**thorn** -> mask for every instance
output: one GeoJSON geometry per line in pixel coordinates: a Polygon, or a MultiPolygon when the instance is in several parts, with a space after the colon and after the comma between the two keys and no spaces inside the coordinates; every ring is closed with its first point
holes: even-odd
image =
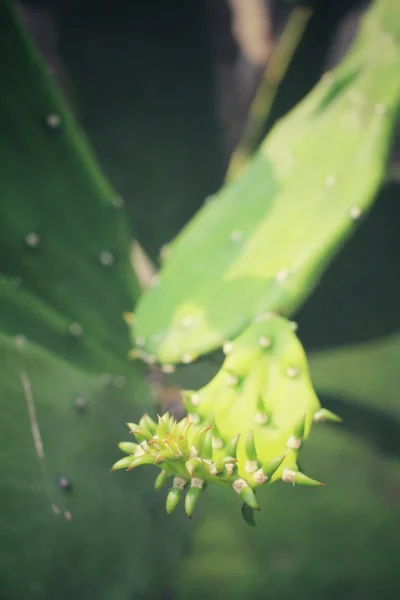
{"type": "Polygon", "coordinates": [[[244,502],[241,508],[241,513],[243,518],[246,523],[252,527],[255,527],[256,525],[254,518],[254,509],[253,509],[245,503],[244,502]]]}
{"type": "Polygon", "coordinates": [[[209,430],[207,432],[204,440],[202,453],[202,457],[206,460],[211,460],[213,456],[213,427],[211,426],[209,430]]]}
{"type": "Polygon", "coordinates": [[[240,433],[230,440],[225,449],[225,452],[227,456],[232,457],[236,459],[237,455],[237,450],[240,437],[240,433]]]}
{"type": "Polygon", "coordinates": [[[132,442],[120,442],[118,445],[119,449],[123,452],[129,455],[134,455],[139,445],[132,442]]]}
{"type": "Polygon", "coordinates": [[[183,491],[182,489],[174,487],[172,487],[169,491],[167,496],[166,503],[166,511],[168,515],[171,515],[175,510],[181,498],[183,491]]]}
{"type": "Polygon", "coordinates": [[[324,408],[321,409],[315,413],[313,419],[315,423],[326,422],[334,422],[339,423],[343,422],[343,419],[334,413],[324,408]]]}
{"type": "Polygon", "coordinates": [[[135,458],[132,456],[127,456],[129,457],[124,457],[119,460],[112,466],[111,471],[115,471],[121,469],[128,469],[135,458]]]}
{"type": "Polygon", "coordinates": [[[155,464],[155,461],[153,456],[151,455],[145,454],[138,457],[134,458],[127,470],[129,471],[139,466],[151,464],[155,464]]]}
{"type": "Polygon", "coordinates": [[[247,504],[251,508],[257,510],[261,510],[257,502],[255,495],[253,491],[246,481],[242,479],[237,479],[233,484],[233,488],[238,495],[239,495],[243,502],[247,504]]]}
{"type": "Polygon", "coordinates": [[[190,477],[194,477],[197,470],[198,471],[202,466],[202,460],[198,458],[193,458],[188,460],[187,460],[185,464],[185,467],[190,477]]]}
{"type": "Polygon", "coordinates": [[[158,475],[155,481],[155,482],[154,486],[156,490],[159,490],[166,485],[170,477],[169,473],[163,469],[158,475]]]}
{"type": "Polygon", "coordinates": [[[254,435],[252,430],[250,430],[247,437],[245,446],[245,450],[247,458],[249,461],[258,463],[257,462],[258,458],[255,446],[254,435]]]}
{"type": "Polygon", "coordinates": [[[262,465],[262,471],[267,480],[270,480],[275,473],[279,468],[283,462],[286,457],[286,453],[285,455],[280,456],[262,465]]]}
{"type": "Polygon", "coordinates": [[[185,511],[188,517],[191,518],[193,514],[195,506],[203,490],[203,485],[204,481],[202,479],[194,478],[191,481],[191,486],[186,494],[185,501],[185,511]]]}

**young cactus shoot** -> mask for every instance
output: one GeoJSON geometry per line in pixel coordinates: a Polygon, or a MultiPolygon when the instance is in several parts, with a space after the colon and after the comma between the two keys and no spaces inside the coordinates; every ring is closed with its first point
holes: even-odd
{"type": "Polygon", "coordinates": [[[154,486],[159,489],[170,482],[172,486],[167,495],[166,508],[168,514],[172,513],[185,494],[185,511],[190,518],[201,495],[208,484],[216,484],[233,490],[239,497],[244,508],[242,513],[247,522],[252,520],[251,512],[260,509],[256,497],[257,488],[281,480],[288,483],[310,486],[324,485],[301,472],[298,467],[297,458],[303,442],[309,434],[312,423],[324,420],[341,420],[327,410],[322,409],[311,384],[305,355],[291,322],[277,315],[267,313],[258,316],[246,331],[225,348],[228,352],[221,369],[210,383],[197,392],[187,391],[182,394],[188,416],[178,422],[167,412],[155,422],[146,414],[138,424],[128,422],[128,427],[137,442],[121,442],[120,449],[128,455],[118,461],[112,468],[131,470],[142,465],[156,465],[161,469],[154,486]]]}

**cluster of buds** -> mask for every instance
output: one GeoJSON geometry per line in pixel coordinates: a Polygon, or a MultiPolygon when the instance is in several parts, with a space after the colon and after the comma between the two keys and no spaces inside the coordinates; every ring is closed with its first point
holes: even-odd
{"type": "Polygon", "coordinates": [[[262,318],[257,318],[239,337],[224,345],[225,361],[216,376],[202,390],[182,392],[182,400],[189,415],[178,422],[168,413],[158,418],[158,424],[146,414],[137,425],[129,422],[128,426],[137,442],[122,442],[119,448],[129,455],[118,461],[113,468],[131,470],[146,463],[157,466],[162,470],[155,482],[157,489],[172,480],[166,504],[168,514],[173,511],[186,490],[185,509],[190,518],[203,489],[211,483],[233,489],[242,503],[242,514],[248,523],[254,523],[254,510],[260,510],[256,496],[257,488],[276,481],[309,486],[324,485],[300,471],[297,462],[298,454],[314,423],[340,420],[333,413],[321,407],[310,380],[305,354],[292,323],[277,315],[269,314],[262,318]]]}

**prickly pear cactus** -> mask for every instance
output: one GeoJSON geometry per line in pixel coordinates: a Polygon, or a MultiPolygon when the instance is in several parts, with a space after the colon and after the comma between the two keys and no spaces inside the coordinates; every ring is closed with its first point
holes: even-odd
{"type": "Polygon", "coordinates": [[[279,316],[266,313],[258,316],[247,330],[223,348],[227,356],[221,369],[210,383],[198,392],[184,391],[184,400],[189,416],[178,422],[166,412],[156,423],[146,414],[138,423],[127,424],[137,443],[121,442],[120,447],[128,456],[119,460],[112,468],[131,470],[142,465],[156,465],[162,469],[156,480],[157,489],[173,478],[172,485],[167,497],[167,512],[171,513],[176,507],[186,488],[185,507],[187,515],[191,518],[196,502],[210,482],[233,489],[242,501],[242,514],[252,524],[254,511],[259,509],[255,494],[257,488],[280,479],[288,483],[310,486],[323,485],[300,471],[297,462],[298,452],[309,433],[313,421],[340,421],[336,415],[321,407],[311,384],[305,354],[294,330],[296,325],[279,316]]]}
{"type": "Polygon", "coordinates": [[[121,444],[128,456],[115,463],[114,469],[131,469],[144,464],[158,465],[162,470],[155,484],[159,487],[173,476],[173,484],[167,498],[167,512],[174,510],[186,486],[185,509],[190,517],[202,490],[211,482],[233,488],[242,501],[242,514],[252,524],[254,510],[259,508],[255,493],[258,487],[278,480],[312,486],[322,485],[298,469],[298,453],[315,420],[341,420],[321,407],[310,382],[305,354],[290,322],[285,318],[296,309],[316,285],[324,269],[372,203],[384,174],[391,136],[400,108],[400,5],[393,0],[378,0],[366,15],[356,41],[342,65],[324,77],[308,97],[273,129],[245,174],[218,193],[163,253],[165,262],[155,286],[140,301],[132,329],[136,346],[131,355],[150,363],[161,362],[166,373],[172,371],[175,363],[190,363],[200,355],[222,346],[227,355],[221,370],[209,384],[198,392],[184,392],[189,417],[177,423],[167,413],[157,424],[145,417],[137,424],[129,424],[138,444],[121,444]]]}
{"type": "Polygon", "coordinates": [[[377,0],[366,14],[357,38],[342,64],[326,75],[304,100],[270,132],[245,174],[225,187],[211,199],[163,253],[165,261],[157,285],[139,301],[134,329],[137,344],[162,363],[178,363],[213,350],[243,331],[253,317],[263,311],[275,311],[287,316],[297,309],[318,282],[325,268],[368,210],[385,175],[386,161],[394,125],[399,113],[400,93],[400,4],[395,0],[377,0]]]}
{"type": "Polygon", "coordinates": [[[125,422],[151,409],[149,388],[139,367],[128,362],[129,337],[122,313],[134,303],[138,287],[129,263],[130,236],[123,214],[122,202],[104,180],[78,127],[63,102],[43,64],[16,17],[12,3],[0,0],[0,53],[4,58],[0,65],[0,351],[0,595],[2,599],[86,598],[126,600],[136,597],[161,597],[171,575],[173,564],[180,552],[182,539],[173,523],[157,522],[162,506],[153,496],[150,474],[145,472],[134,482],[110,473],[110,455],[118,456],[115,440],[122,436],[125,422]],[[160,542],[155,549],[152,540],[156,534],[168,540],[168,553],[160,542]]]}

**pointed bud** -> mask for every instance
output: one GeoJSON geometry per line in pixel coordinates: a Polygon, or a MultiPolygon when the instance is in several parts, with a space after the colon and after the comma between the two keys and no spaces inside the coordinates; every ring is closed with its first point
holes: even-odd
{"type": "Polygon", "coordinates": [[[245,449],[246,455],[248,460],[252,462],[257,462],[258,460],[257,452],[256,451],[254,439],[254,435],[252,430],[250,430],[247,437],[246,442],[245,449]]]}
{"type": "MultiPolygon", "coordinates": [[[[220,458],[216,460],[213,466],[214,468],[212,469],[213,473],[211,474],[220,474],[224,472],[227,465],[235,465],[236,462],[237,464],[237,459],[231,456],[226,456],[220,458]]],[[[229,471],[230,470],[228,467],[228,474],[230,474],[229,471]]]]}
{"type": "Polygon", "coordinates": [[[139,445],[132,442],[120,442],[118,445],[119,449],[124,453],[133,455],[140,446],[139,445]]]}
{"type": "Polygon", "coordinates": [[[295,483],[301,485],[315,487],[319,487],[327,485],[311,478],[301,472],[297,472],[295,476],[295,483]]]}
{"type": "Polygon", "coordinates": [[[313,419],[315,423],[324,422],[334,422],[339,423],[343,422],[343,419],[334,413],[324,408],[323,408],[316,412],[315,411],[314,417],[313,419]]]}
{"type": "Polygon", "coordinates": [[[180,489],[174,487],[169,490],[166,501],[166,511],[168,515],[172,514],[176,508],[181,498],[183,491],[184,490],[180,489]]]}
{"type": "Polygon", "coordinates": [[[165,439],[168,435],[169,432],[167,423],[166,423],[165,419],[164,419],[158,415],[158,423],[156,431],[157,436],[162,439],[165,439]]]}
{"type": "Polygon", "coordinates": [[[202,454],[202,458],[206,460],[211,460],[213,456],[213,433],[214,433],[212,428],[210,428],[207,432],[204,441],[202,454]]]}
{"type": "Polygon", "coordinates": [[[197,453],[199,455],[203,454],[202,453],[204,442],[208,431],[212,429],[212,425],[208,425],[197,430],[195,434],[191,443],[191,445],[197,453]]]}
{"type": "Polygon", "coordinates": [[[161,470],[161,471],[158,475],[155,481],[155,485],[154,486],[156,490],[159,490],[166,485],[170,477],[170,475],[167,471],[163,470],[161,470]]]}
{"type": "Polygon", "coordinates": [[[119,460],[113,465],[111,470],[114,471],[121,469],[128,469],[133,461],[134,461],[134,459],[131,455],[127,457],[123,457],[123,458],[119,460]]]}
{"type": "Polygon", "coordinates": [[[225,449],[226,456],[230,456],[236,458],[237,454],[237,449],[240,437],[240,433],[233,438],[231,440],[227,445],[225,449]]]}
{"type": "Polygon", "coordinates": [[[202,492],[203,488],[203,480],[199,479],[192,479],[191,486],[186,495],[185,500],[185,510],[188,517],[191,518],[196,504],[202,492]]]}
{"type": "Polygon", "coordinates": [[[191,477],[193,477],[198,470],[202,467],[202,460],[198,458],[193,458],[186,461],[185,466],[186,469],[190,476],[191,477]]]}
{"type": "Polygon", "coordinates": [[[243,502],[247,504],[251,508],[258,510],[261,510],[257,502],[255,495],[253,491],[246,481],[242,479],[236,479],[233,484],[233,488],[238,495],[239,495],[243,502]]]}
{"type": "Polygon", "coordinates": [[[145,441],[149,441],[153,438],[152,434],[145,429],[137,425],[130,423],[128,423],[128,427],[132,430],[131,431],[139,443],[141,443],[145,441]]]}
{"type": "Polygon", "coordinates": [[[154,461],[154,464],[158,464],[165,461],[175,461],[179,459],[179,456],[174,452],[170,450],[163,450],[159,452],[158,452],[156,457],[154,461]]]}
{"type": "Polygon", "coordinates": [[[315,487],[325,486],[326,485],[313,479],[298,471],[287,469],[285,469],[282,474],[282,480],[287,483],[299,484],[300,485],[315,487]]]}
{"type": "Polygon", "coordinates": [[[154,456],[146,454],[144,454],[140,456],[133,459],[133,460],[128,468],[129,471],[139,466],[149,464],[154,464],[154,456]]]}
{"type": "Polygon", "coordinates": [[[254,511],[251,507],[244,503],[241,508],[241,513],[244,520],[247,524],[253,527],[257,526],[256,525],[254,518],[254,511]]]}
{"type": "Polygon", "coordinates": [[[155,434],[157,427],[157,425],[155,421],[146,413],[142,416],[142,417],[139,423],[139,425],[143,426],[144,427],[150,432],[153,434],[155,434]]]}
{"type": "Polygon", "coordinates": [[[186,486],[187,482],[186,480],[180,477],[175,477],[173,481],[173,487],[169,490],[166,501],[166,511],[169,516],[176,508],[182,495],[184,487],[186,486]]]}
{"type": "Polygon", "coordinates": [[[262,469],[262,471],[267,480],[270,480],[275,473],[279,468],[283,462],[287,455],[283,455],[276,458],[272,460],[267,463],[263,464],[262,469]]]}

